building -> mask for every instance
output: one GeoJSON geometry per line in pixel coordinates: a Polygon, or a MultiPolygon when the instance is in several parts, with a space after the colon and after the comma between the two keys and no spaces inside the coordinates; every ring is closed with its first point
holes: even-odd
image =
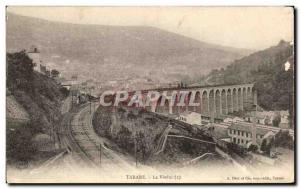
{"type": "Polygon", "coordinates": [[[280,120],[279,127],[283,129],[288,129],[289,127],[289,112],[287,111],[280,111],[280,120]]]}
{"type": "Polygon", "coordinates": [[[286,71],[288,71],[289,70],[291,65],[289,61],[288,61],[284,64],[285,70],[286,71]]]}
{"type": "Polygon", "coordinates": [[[44,73],[42,74],[46,74],[47,70],[46,66],[44,66],[40,64],[39,67],[40,67],[39,72],[44,73]]]}
{"type": "MultiPolygon", "coordinates": [[[[43,65],[40,57],[40,52],[37,47],[33,46],[32,46],[27,53],[29,57],[30,58],[31,58],[34,65],[34,71],[40,72],[41,73],[49,77],[53,76],[51,74],[52,71],[50,67],[48,66],[43,65]]],[[[58,77],[60,76],[59,74],[58,77]]]]}
{"type": "Polygon", "coordinates": [[[201,118],[201,114],[194,112],[186,111],[182,113],[181,113],[177,119],[186,123],[193,125],[202,125],[201,120],[202,122],[201,118]]]}
{"type": "Polygon", "coordinates": [[[232,117],[228,117],[224,119],[223,122],[228,123],[235,123],[240,122],[245,120],[241,119],[243,118],[235,117],[230,118],[232,117]]]}
{"type": "Polygon", "coordinates": [[[251,125],[247,125],[239,123],[233,123],[232,125],[228,127],[228,135],[231,139],[231,142],[239,145],[245,147],[249,147],[250,144],[256,144],[260,146],[262,142],[262,140],[266,137],[264,136],[270,132],[266,129],[259,127],[258,127],[251,125]]]}
{"type": "Polygon", "coordinates": [[[281,129],[289,129],[289,112],[287,111],[260,111],[256,112],[256,117],[254,112],[255,111],[247,113],[244,117],[244,120],[247,122],[254,123],[252,122],[256,119],[255,123],[259,124],[271,126],[276,126],[277,128],[277,125],[273,125],[273,121],[279,117],[280,117],[280,121],[279,126],[281,129]]]}
{"type": "Polygon", "coordinates": [[[32,59],[34,66],[34,70],[40,72],[40,67],[41,63],[40,56],[40,52],[36,46],[31,46],[31,47],[28,52],[29,53],[27,53],[30,58],[32,59]]]}
{"type": "Polygon", "coordinates": [[[256,120],[255,122],[259,124],[268,125],[272,125],[273,123],[273,121],[276,116],[277,115],[275,111],[253,111],[248,113],[244,116],[244,120],[251,123],[255,120],[256,120]]]}

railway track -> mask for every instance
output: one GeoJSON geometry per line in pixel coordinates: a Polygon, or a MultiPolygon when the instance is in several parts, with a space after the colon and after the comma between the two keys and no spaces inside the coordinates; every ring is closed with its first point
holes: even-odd
{"type": "Polygon", "coordinates": [[[70,152],[83,162],[84,162],[85,166],[110,170],[134,170],[133,166],[124,160],[111,150],[105,144],[101,139],[94,131],[92,125],[92,117],[94,112],[96,108],[92,109],[88,104],[84,106],[80,107],[78,111],[66,113],[64,117],[62,131],[63,135],[64,136],[60,137],[65,146],[68,150],[70,152]]]}
{"type": "Polygon", "coordinates": [[[68,153],[71,153],[74,159],[78,161],[76,162],[83,164],[84,166],[95,167],[96,165],[94,162],[89,159],[83,148],[79,145],[78,144],[71,132],[71,127],[70,125],[74,116],[77,114],[73,112],[68,112],[70,113],[66,113],[64,116],[59,134],[61,142],[62,145],[67,149],[68,153]]]}

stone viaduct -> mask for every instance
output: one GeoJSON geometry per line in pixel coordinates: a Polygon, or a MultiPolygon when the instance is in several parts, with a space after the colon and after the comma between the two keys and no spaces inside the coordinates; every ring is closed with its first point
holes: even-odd
{"type": "Polygon", "coordinates": [[[229,85],[207,86],[200,86],[180,88],[163,88],[141,91],[144,99],[148,91],[157,91],[161,94],[157,101],[151,103],[151,105],[145,108],[150,111],[159,113],[178,114],[185,111],[193,111],[201,114],[205,116],[211,116],[212,112],[215,116],[222,115],[226,115],[235,112],[241,111],[248,110],[252,108],[256,100],[256,92],[253,88],[254,84],[241,84],[237,85],[229,85]],[[177,106],[180,96],[180,91],[187,91],[188,95],[187,95],[183,106],[177,106]],[[177,91],[175,102],[172,107],[171,99],[168,99],[174,91],[177,91]],[[200,104],[197,106],[189,106],[188,101],[192,98],[192,94],[194,94],[194,102],[200,104]],[[161,101],[164,97],[164,105],[161,105],[161,101]],[[162,92],[166,92],[163,95],[162,92]]]}

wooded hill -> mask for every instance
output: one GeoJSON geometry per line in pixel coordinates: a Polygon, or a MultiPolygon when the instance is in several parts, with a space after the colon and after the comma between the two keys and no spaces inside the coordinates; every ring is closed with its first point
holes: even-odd
{"type": "Polygon", "coordinates": [[[206,77],[207,84],[230,84],[251,83],[255,83],[255,88],[258,94],[258,104],[263,108],[267,110],[289,110],[291,115],[293,116],[294,102],[294,81],[295,77],[294,72],[294,62],[293,51],[294,47],[289,43],[282,40],[277,45],[261,51],[259,51],[236,61],[224,69],[214,70],[206,77]],[[285,71],[285,64],[287,61],[291,64],[289,70],[285,71]]]}
{"type": "Polygon", "coordinates": [[[67,94],[65,90],[51,78],[34,71],[32,60],[27,55],[25,51],[21,51],[16,53],[7,53],[6,61],[7,67],[7,89],[10,93],[9,95],[13,96],[16,100],[28,114],[30,121],[24,126],[10,130],[10,125],[7,125],[7,158],[8,162],[14,164],[23,161],[27,162],[38,158],[37,151],[32,141],[36,135],[41,134],[51,135],[52,130],[60,118],[60,108],[62,100],[66,97],[67,94]]]}

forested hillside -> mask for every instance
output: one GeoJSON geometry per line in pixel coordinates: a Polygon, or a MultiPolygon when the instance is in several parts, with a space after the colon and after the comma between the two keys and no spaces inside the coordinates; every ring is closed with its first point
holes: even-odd
{"type": "Polygon", "coordinates": [[[206,80],[208,84],[228,84],[251,83],[255,83],[255,88],[258,94],[258,104],[263,108],[267,110],[289,110],[292,116],[293,115],[294,101],[293,102],[294,94],[294,70],[293,45],[284,41],[280,41],[277,45],[261,51],[252,54],[236,61],[224,69],[214,70],[207,76],[206,80]],[[285,71],[285,64],[287,61],[291,64],[289,69],[285,71]]]}
{"type": "MultiPolygon", "coordinates": [[[[51,78],[33,71],[33,64],[31,59],[27,55],[25,51],[14,53],[7,53],[7,90],[16,100],[29,115],[30,122],[23,127],[11,129],[8,130],[7,135],[7,159],[9,163],[15,163],[21,161],[25,161],[27,162],[37,157],[37,150],[32,141],[36,135],[41,134],[51,135],[52,129],[55,129],[55,124],[60,118],[60,108],[62,100],[65,98],[66,94],[62,88],[51,78]]],[[[9,123],[6,128],[10,128],[9,123]]]]}

